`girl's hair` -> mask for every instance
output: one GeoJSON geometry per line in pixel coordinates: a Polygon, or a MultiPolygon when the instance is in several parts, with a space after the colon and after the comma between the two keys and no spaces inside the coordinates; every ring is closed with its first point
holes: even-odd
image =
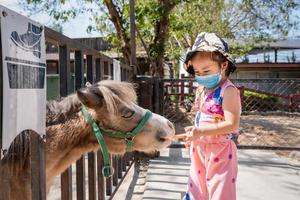
{"type": "MultiPolygon", "coordinates": [[[[213,51],[215,52],[210,52],[211,58],[214,61],[218,63],[219,67],[221,67],[221,64],[227,61],[228,61],[228,66],[225,72],[225,75],[228,76],[236,70],[236,66],[231,62],[221,53],[217,51],[213,51]]],[[[187,72],[192,75],[195,75],[195,72],[193,67],[190,63],[187,67],[187,72]]],[[[191,60],[197,55],[204,52],[202,52],[198,51],[193,54],[190,59],[191,60]]]]}

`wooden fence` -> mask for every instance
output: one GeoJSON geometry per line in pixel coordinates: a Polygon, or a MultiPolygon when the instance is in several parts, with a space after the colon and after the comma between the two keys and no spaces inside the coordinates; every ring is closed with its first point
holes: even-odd
{"type": "MultiPolygon", "coordinates": [[[[45,27],[45,34],[46,42],[58,46],[59,84],[59,96],[64,97],[73,92],[72,88],[77,89],[84,87],[85,80],[94,83],[100,80],[105,79],[105,75],[112,75],[113,71],[113,59],[108,57],[101,53],[84,45],[77,41],[67,37],[55,31],[45,27]],[[74,54],[74,71],[75,73],[73,81],[71,76],[70,57],[72,51],[74,54]],[[86,60],[86,70],[85,72],[84,57],[86,60]],[[109,71],[104,71],[106,67],[109,71]]],[[[113,196],[134,161],[133,153],[126,153],[124,157],[111,156],[111,162],[115,172],[112,177],[106,178],[102,175],[102,155],[99,150],[97,153],[91,152],[81,157],[76,163],[76,179],[72,181],[72,167],[68,168],[61,176],[61,200],[70,200],[75,198],[72,195],[72,184],[76,182],[76,195],[75,199],[79,200],[83,200],[87,198],[90,200],[97,200],[109,199],[113,196]],[[86,180],[87,178],[88,190],[86,192],[86,180]],[[86,157],[87,159],[87,166],[86,163],[86,157]]],[[[33,173],[31,179],[37,183],[32,190],[33,193],[32,198],[38,200],[45,199],[45,195],[35,195],[35,193],[40,191],[45,192],[45,188],[39,189],[39,188],[44,186],[44,180],[35,181],[40,178],[38,173],[33,173]]],[[[124,64],[121,64],[121,80],[128,80],[131,75],[132,71],[130,67],[124,64]]],[[[29,156],[35,158],[43,152],[43,144],[41,147],[40,143],[32,143],[33,145],[29,149],[38,149],[29,156]]],[[[40,160],[35,160],[31,163],[35,164],[34,170],[40,169],[44,175],[44,158],[40,160]]],[[[2,117],[1,115],[0,119],[2,122],[2,117]]],[[[0,101],[1,105],[2,107],[2,101],[0,101]]],[[[0,133],[0,138],[2,137],[0,133]]]]}
{"type": "MultiPolygon", "coordinates": [[[[74,50],[75,72],[75,81],[74,88],[75,90],[84,87],[84,80],[93,83],[100,80],[105,79],[105,75],[112,75],[113,71],[113,59],[106,56],[93,49],[87,47],[80,43],[50,29],[45,28],[46,42],[57,45],[59,48],[59,60],[60,94],[61,97],[67,96],[71,91],[71,83],[70,60],[70,52],[74,50]],[[85,71],[84,64],[84,54],[86,58],[86,78],[84,75],[85,71]]],[[[84,200],[88,196],[88,200],[100,200],[112,197],[114,193],[121,183],[125,175],[133,163],[133,153],[128,153],[122,158],[114,156],[111,156],[111,162],[115,172],[113,176],[108,178],[104,178],[101,171],[103,162],[100,150],[96,153],[92,152],[88,153],[87,157],[88,161],[86,166],[85,162],[86,156],[83,156],[76,162],[76,200],[84,200]],[[87,166],[88,176],[88,191],[85,191],[86,178],[85,175],[86,168],[87,166]]],[[[72,167],[69,167],[61,176],[61,200],[72,200],[72,183],[74,180],[72,180],[72,167]]],[[[121,64],[121,80],[128,80],[131,70],[128,66],[121,64]]]]}

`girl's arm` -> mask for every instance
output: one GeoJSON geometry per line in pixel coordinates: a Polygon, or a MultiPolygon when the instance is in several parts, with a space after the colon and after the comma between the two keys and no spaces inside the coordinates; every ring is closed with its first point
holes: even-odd
{"type": "Polygon", "coordinates": [[[238,89],[237,89],[233,87],[228,87],[227,89],[226,87],[224,94],[222,108],[223,106],[224,116],[224,121],[219,122],[217,123],[209,124],[205,124],[205,126],[197,127],[193,127],[190,131],[190,136],[185,140],[192,140],[196,138],[198,138],[202,136],[219,135],[226,134],[236,131],[238,129],[240,121],[240,116],[241,106],[240,97],[238,89]]]}

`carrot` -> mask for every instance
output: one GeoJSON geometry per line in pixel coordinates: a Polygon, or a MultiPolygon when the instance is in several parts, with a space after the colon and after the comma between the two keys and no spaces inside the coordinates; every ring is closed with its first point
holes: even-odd
{"type": "Polygon", "coordinates": [[[186,133],[182,133],[184,134],[177,134],[172,138],[175,140],[183,140],[187,137],[186,133]]]}

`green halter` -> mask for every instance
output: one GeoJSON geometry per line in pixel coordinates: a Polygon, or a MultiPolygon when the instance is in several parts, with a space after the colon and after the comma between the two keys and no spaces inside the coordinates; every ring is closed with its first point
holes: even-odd
{"type": "Polygon", "coordinates": [[[106,135],[110,137],[125,139],[127,143],[127,151],[132,151],[132,142],[135,137],[144,127],[146,123],[150,118],[152,116],[152,112],[148,110],[147,109],[145,114],[139,122],[137,126],[131,131],[127,133],[121,133],[115,132],[117,133],[106,132],[97,125],[97,124],[89,113],[84,105],[81,106],[81,111],[89,124],[92,126],[92,129],[97,140],[100,146],[101,151],[103,156],[104,166],[102,170],[102,172],[105,177],[109,177],[113,174],[113,170],[110,165],[109,153],[108,152],[107,146],[104,140],[103,135],[106,135]]]}

